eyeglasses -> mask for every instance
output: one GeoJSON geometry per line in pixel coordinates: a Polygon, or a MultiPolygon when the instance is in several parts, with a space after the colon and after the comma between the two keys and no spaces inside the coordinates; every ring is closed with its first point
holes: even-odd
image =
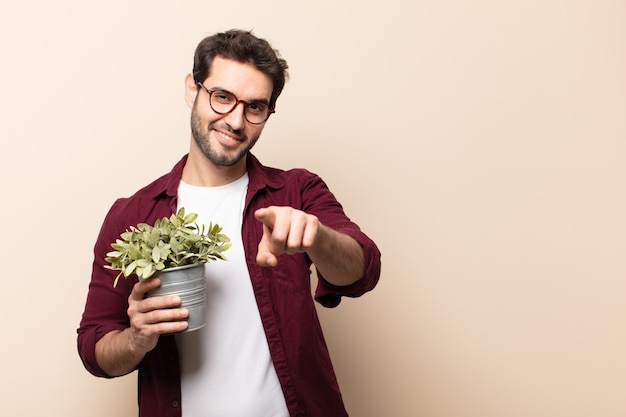
{"type": "Polygon", "coordinates": [[[224,90],[210,90],[201,83],[197,85],[201,87],[209,94],[209,102],[210,106],[215,113],[222,114],[227,114],[233,111],[238,106],[239,102],[244,104],[244,117],[249,123],[257,125],[264,123],[275,110],[265,102],[249,102],[239,99],[233,94],[224,90]]]}

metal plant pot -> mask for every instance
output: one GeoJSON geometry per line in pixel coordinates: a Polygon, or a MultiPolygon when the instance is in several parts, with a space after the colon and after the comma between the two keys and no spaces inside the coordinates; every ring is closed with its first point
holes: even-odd
{"type": "Polygon", "coordinates": [[[170,268],[166,268],[153,276],[161,278],[161,286],[147,293],[147,297],[170,295],[177,295],[181,297],[183,307],[189,310],[188,323],[188,328],[183,332],[190,332],[201,328],[206,325],[206,282],[204,268],[206,263],[200,263],[170,268]]]}

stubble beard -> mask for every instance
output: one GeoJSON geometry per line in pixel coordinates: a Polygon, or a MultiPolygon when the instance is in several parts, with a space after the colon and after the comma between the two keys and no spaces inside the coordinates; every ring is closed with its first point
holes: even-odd
{"type": "Polygon", "coordinates": [[[238,135],[242,135],[242,133],[235,131],[222,121],[211,122],[204,130],[202,121],[198,114],[195,102],[194,104],[191,116],[191,129],[192,135],[196,143],[207,159],[216,165],[221,166],[233,166],[249,153],[259,138],[257,137],[250,140],[244,135],[243,143],[247,142],[246,145],[235,152],[221,152],[212,145],[209,136],[214,126],[222,122],[221,129],[238,135]]]}

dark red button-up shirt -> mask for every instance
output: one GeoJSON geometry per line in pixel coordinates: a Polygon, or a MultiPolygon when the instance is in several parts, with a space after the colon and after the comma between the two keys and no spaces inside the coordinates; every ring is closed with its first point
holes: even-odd
{"type": "MultiPolygon", "coordinates": [[[[380,252],[374,243],[345,214],[340,204],[318,176],[302,169],[285,171],[264,166],[251,154],[247,160],[249,183],[243,217],[242,235],[248,269],[271,355],[291,416],[332,417],[347,416],[310,292],[311,261],[305,254],[281,255],[277,266],[262,268],[256,262],[257,247],[262,235],[262,224],[253,217],[256,209],[269,206],[290,206],[317,216],[323,224],[354,238],[364,249],[367,271],[362,279],[347,287],[332,286],[320,275],[315,293],[315,300],[327,307],[337,307],[342,296],[357,297],[374,288],[380,276],[380,252]]],[[[111,208],[104,221],[94,249],[93,270],[85,308],[78,332],[78,350],[85,367],[96,376],[109,377],[98,365],[95,356],[95,343],[108,332],[128,328],[127,299],[137,278],[120,279],[117,288],[112,288],[116,272],[104,268],[104,258],[111,249],[110,244],[131,225],[143,222],[152,224],[159,218],[170,216],[177,208],[177,190],[186,160],[186,155],[171,171],[130,197],[117,200],[111,208]]],[[[155,349],[147,354],[138,367],[140,417],[182,416],[179,358],[174,336],[161,336],[155,349]]]]}

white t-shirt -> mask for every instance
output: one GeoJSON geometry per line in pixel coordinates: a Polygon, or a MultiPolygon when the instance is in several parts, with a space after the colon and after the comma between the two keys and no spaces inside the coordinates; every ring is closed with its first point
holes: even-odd
{"type": "Polygon", "coordinates": [[[199,213],[197,223],[208,227],[210,222],[219,224],[232,241],[232,247],[224,253],[229,261],[212,261],[205,265],[207,280],[207,325],[203,328],[189,333],[177,334],[176,339],[180,353],[182,401],[182,412],[184,417],[289,417],[284,397],[272,362],[246,264],[241,234],[242,222],[248,179],[247,175],[222,187],[198,187],[180,182],[178,193],[178,208],[185,207],[185,211],[199,213]]]}

